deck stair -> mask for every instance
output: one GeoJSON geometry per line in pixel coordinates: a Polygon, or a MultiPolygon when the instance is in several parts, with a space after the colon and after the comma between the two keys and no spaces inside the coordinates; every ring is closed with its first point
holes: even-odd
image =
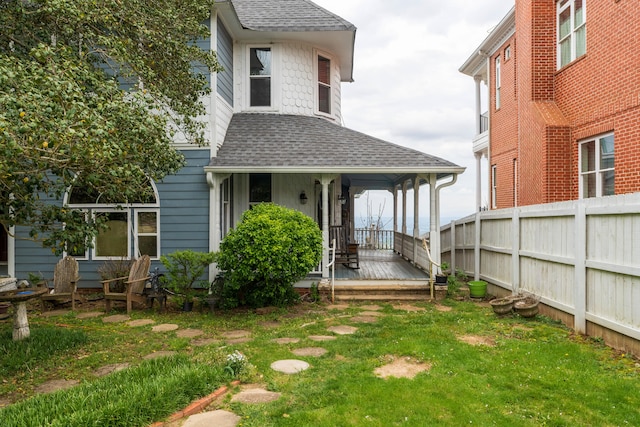
{"type": "MultiPolygon", "coordinates": [[[[420,281],[414,281],[410,284],[402,283],[375,283],[378,281],[357,281],[350,283],[352,281],[337,281],[334,288],[335,301],[427,301],[431,299],[430,290],[428,282],[420,281]]],[[[330,283],[322,283],[319,288],[322,293],[329,295],[331,294],[331,288],[330,283]]]]}

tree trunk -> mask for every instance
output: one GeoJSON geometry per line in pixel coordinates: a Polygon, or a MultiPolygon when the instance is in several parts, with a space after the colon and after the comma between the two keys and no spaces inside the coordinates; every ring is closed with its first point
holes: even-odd
{"type": "Polygon", "coordinates": [[[30,335],[30,331],[28,323],[26,303],[24,302],[16,302],[15,305],[14,321],[13,338],[14,341],[19,341],[28,338],[30,335]]]}

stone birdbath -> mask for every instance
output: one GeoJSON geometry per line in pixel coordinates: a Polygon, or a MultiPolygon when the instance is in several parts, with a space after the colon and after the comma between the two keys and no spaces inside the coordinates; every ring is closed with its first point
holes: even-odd
{"type": "Polygon", "coordinates": [[[21,289],[0,292],[0,302],[10,302],[15,306],[14,314],[13,341],[19,341],[27,338],[30,336],[30,332],[27,315],[26,302],[31,299],[38,298],[43,294],[47,292],[47,288],[25,288],[21,289]]]}

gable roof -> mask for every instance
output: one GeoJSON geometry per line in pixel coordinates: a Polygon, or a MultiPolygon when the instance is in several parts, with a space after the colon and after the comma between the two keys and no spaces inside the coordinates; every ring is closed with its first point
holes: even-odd
{"type": "Polygon", "coordinates": [[[252,43],[279,41],[291,41],[307,43],[336,56],[339,60],[341,81],[348,82],[353,81],[353,63],[356,27],[348,21],[308,0],[216,0],[215,7],[219,15],[223,17],[225,25],[235,41],[242,41],[252,43]]]}
{"type": "Polygon", "coordinates": [[[244,28],[256,31],[274,31],[278,32],[301,31],[355,31],[356,27],[353,24],[308,0],[230,0],[233,6],[240,22],[244,28]]]}
{"type": "Polygon", "coordinates": [[[261,113],[235,113],[231,119],[224,142],[205,170],[210,172],[231,173],[267,172],[274,173],[332,173],[373,175],[386,176],[384,188],[408,174],[422,174],[437,173],[439,178],[463,172],[465,168],[435,156],[387,142],[336,124],[326,119],[318,117],[261,113]]]}

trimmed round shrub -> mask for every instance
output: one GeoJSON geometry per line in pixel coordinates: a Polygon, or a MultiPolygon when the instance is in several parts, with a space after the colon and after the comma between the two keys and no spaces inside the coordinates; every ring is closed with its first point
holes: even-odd
{"type": "Polygon", "coordinates": [[[238,227],[231,230],[221,243],[218,261],[218,267],[224,272],[223,305],[228,308],[243,305],[262,307],[272,305],[281,306],[290,304],[298,300],[294,287],[295,282],[303,278],[319,264],[322,256],[322,234],[317,224],[309,217],[298,211],[269,203],[264,203],[255,206],[244,213],[238,227]]]}

